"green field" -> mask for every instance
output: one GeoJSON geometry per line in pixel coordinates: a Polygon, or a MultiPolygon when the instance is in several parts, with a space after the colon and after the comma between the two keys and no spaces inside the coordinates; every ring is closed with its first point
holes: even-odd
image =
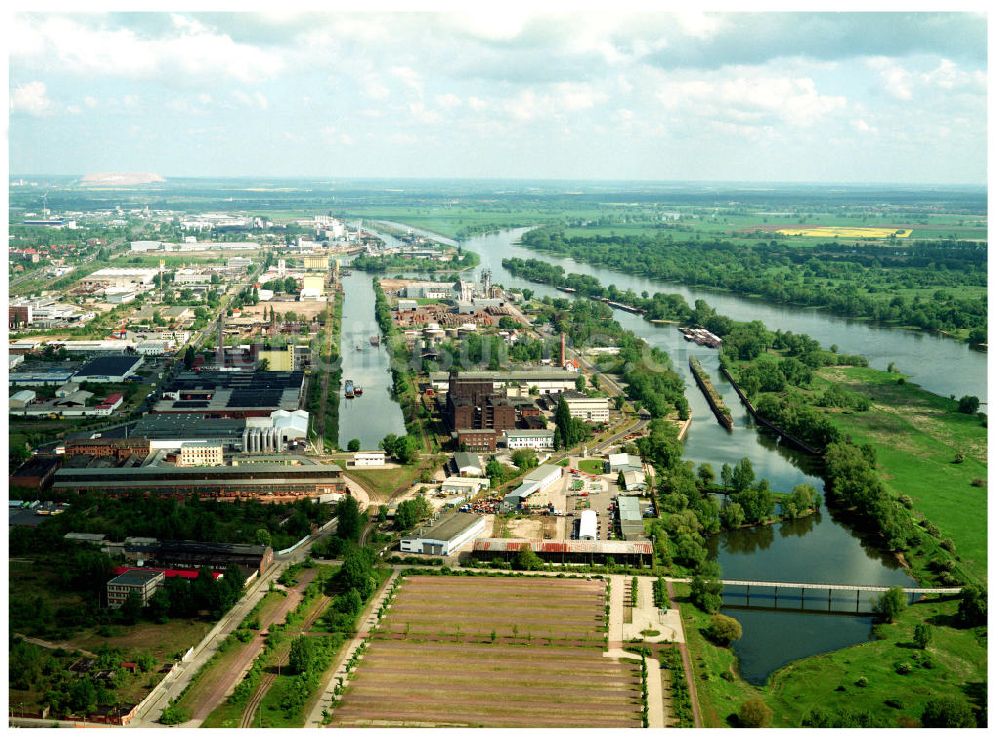
{"type": "Polygon", "coordinates": [[[932,394],[911,383],[898,384],[899,375],[870,369],[837,367],[818,370],[819,383],[833,381],[875,400],[869,411],[833,413],[833,421],[859,443],[870,443],[876,450],[879,467],[887,486],[896,493],[913,499],[915,520],[922,514],[941,530],[941,538],[953,540],[960,558],[957,571],[972,579],[985,583],[987,575],[987,488],[972,485],[973,480],[987,480],[987,431],[976,416],[956,412],[956,402],[932,394]],[[959,451],[964,455],[963,463],[953,463],[959,451]]]}

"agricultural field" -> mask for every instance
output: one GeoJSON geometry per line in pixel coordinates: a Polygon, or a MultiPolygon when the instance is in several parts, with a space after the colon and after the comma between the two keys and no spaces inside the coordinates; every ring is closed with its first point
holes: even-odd
{"type": "Polygon", "coordinates": [[[912,233],[913,229],[899,229],[892,227],[855,227],[833,226],[797,226],[795,227],[784,227],[775,229],[776,233],[788,236],[820,237],[835,239],[883,239],[894,236],[901,238],[908,238],[912,233]]]}
{"type": "Polygon", "coordinates": [[[413,576],[406,578],[380,628],[374,633],[356,674],[347,684],[342,699],[332,712],[334,727],[380,726],[583,727],[640,727],[642,705],[638,665],[606,657],[605,582],[578,579],[482,577],[413,576]]]}

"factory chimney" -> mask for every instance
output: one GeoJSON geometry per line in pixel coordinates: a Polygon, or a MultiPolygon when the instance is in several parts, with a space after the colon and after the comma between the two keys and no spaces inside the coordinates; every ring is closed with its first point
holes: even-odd
{"type": "Polygon", "coordinates": [[[560,361],[560,366],[565,369],[566,363],[566,349],[565,344],[566,338],[565,333],[561,333],[560,361]]]}

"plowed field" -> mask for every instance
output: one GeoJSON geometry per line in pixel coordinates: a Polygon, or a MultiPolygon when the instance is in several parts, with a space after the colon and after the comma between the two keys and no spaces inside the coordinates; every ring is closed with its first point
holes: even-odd
{"type": "Polygon", "coordinates": [[[603,582],[568,579],[429,577],[407,577],[352,680],[347,684],[341,705],[333,710],[334,726],[641,727],[641,701],[638,665],[603,657],[605,643],[603,623],[605,590],[603,582]]]}

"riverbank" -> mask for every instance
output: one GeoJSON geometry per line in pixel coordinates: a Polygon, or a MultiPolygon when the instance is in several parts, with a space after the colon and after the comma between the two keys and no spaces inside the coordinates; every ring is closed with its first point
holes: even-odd
{"type": "Polygon", "coordinates": [[[755,686],[741,679],[734,650],[712,644],[704,635],[712,617],[688,601],[689,586],[675,583],[683,618],[685,634],[696,664],[696,679],[705,725],[715,727],[738,726],[737,715],[743,702],[754,699],[763,701],[774,712],[773,727],[828,726],[918,726],[926,701],[936,698],[964,698],[984,709],[987,666],[984,632],[965,629],[953,625],[958,600],[929,600],[908,606],[895,623],[876,626],[872,641],[794,661],[775,672],[764,686],[755,686]],[[913,631],[919,624],[931,627],[932,641],[925,650],[913,644],[913,631]]]}

